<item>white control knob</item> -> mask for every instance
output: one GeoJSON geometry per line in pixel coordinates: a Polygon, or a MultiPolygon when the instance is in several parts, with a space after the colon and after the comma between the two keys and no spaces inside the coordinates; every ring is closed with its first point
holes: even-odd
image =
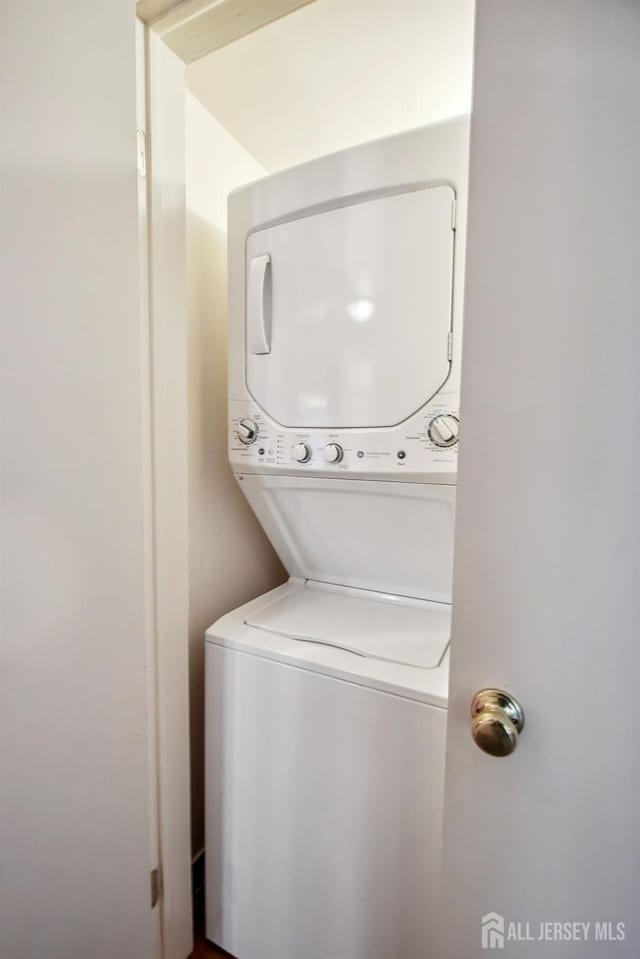
{"type": "Polygon", "coordinates": [[[238,425],[237,434],[238,438],[243,444],[248,445],[252,444],[257,438],[258,432],[258,428],[255,422],[249,419],[241,419],[238,425]]]}
{"type": "Polygon", "coordinates": [[[428,433],[429,437],[434,444],[440,447],[451,447],[457,443],[459,438],[459,421],[457,417],[452,414],[444,413],[436,416],[432,419],[428,427],[428,433]]]}
{"type": "Polygon", "coordinates": [[[343,449],[339,444],[331,443],[324,448],[324,456],[327,463],[336,464],[342,460],[343,456],[343,449]]]}
{"type": "Polygon", "coordinates": [[[311,458],[311,450],[308,444],[301,442],[293,447],[292,453],[293,459],[302,464],[309,462],[311,458]]]}

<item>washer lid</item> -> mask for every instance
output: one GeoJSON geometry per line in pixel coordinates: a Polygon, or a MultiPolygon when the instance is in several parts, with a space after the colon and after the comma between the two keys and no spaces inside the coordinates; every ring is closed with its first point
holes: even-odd
{"type": "Polygon", "coordinates": [[[306,216],[250,234],[246,246],[246,383],[250,393],[266,413],[283,426],[303,428],[358,428],[395,426],[416,412],[442,387],[449,373],[448,337],[451,328],[453,252],[452,207],[455,193],[450,186],[437,186],[368,200],[306,216]]]}
{"type": "Polygon", "coordinates": [[[247,616],[244,624],[271,633],[301,641],[335,647],[364,657],[431,670],[440,665],[450,639],[451,607],[445,604],[416,601],[409,603],[391,597],[367,598],[335,591],[308,583],[247,616]]]}

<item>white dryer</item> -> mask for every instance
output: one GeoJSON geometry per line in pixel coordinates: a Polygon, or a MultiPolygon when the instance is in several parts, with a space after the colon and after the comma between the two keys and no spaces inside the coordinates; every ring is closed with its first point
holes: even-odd
{"type": "Polygon", "coordinates": [[[229,207],[229,458],[238,482],[291,576],[288,583],[222,618],[208,630],[206,648],[206,803],[207,937],[241,959],[424,959],[434,928],[440,861],[459,405],[459,383],[468,139],[468,120],[460,118],[352,149],[258,181],[230,196],[229,207]]]}

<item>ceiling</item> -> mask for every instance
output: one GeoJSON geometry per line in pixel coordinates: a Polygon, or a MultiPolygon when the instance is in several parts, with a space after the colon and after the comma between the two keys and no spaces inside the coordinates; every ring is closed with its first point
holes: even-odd
{"type": "Polygon", "coordinates": [[[187,86],[196,97],[260,164],[272,172],[355,144],[468,111],[471,103],[472,52],[474,0],[317,0],[188,65],[187,86]]]}

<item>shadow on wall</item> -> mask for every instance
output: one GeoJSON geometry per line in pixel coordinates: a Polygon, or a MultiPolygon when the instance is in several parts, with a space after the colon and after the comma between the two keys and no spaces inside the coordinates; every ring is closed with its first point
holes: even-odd
{"type": "Polygon", "coordinates": [[[195,855],[204,847],[204,632],[218,617],[286,580],[286,573],[233,478],[227,457],[227,281],[226,233],[187,209],[187,254],[189,309],[189,451],[190,611],[189,615],[193,850],[195,855]]]}

